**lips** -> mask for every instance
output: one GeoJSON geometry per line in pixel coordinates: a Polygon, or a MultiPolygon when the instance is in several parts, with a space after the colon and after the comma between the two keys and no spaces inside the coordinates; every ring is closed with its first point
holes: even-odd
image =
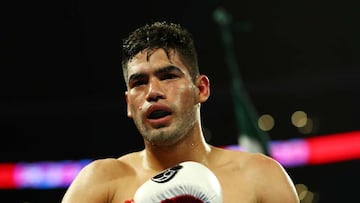
{"type": "Polygon", "coordinates": [[[162,105],[158,105],[156,104],[149,107],[146,113],[146,118],[150,120],[159,124],[160,121],[160,123],[167,122],[169,118],[169,117],[172,113],[171,109],[166,106],[162,105]]]}

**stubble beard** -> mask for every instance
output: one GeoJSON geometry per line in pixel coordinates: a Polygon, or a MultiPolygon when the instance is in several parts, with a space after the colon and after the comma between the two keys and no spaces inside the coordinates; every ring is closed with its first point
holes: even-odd
{"type": "Polygon", "coordinates": [[[189,135],[189,132],[193,129],[196,122],[196,111],[195,107],[194,107],[182,113],[182,117],[177,120],[170,125],[165,127],[161,127],[156,129],[152,128],[151,129],[144,127],[141,128],[140,131],[142,135],[145,140],[153,145],[164,146],[169,145],[167,146],[172,145],[176,143],[181,140],[188,135],[189,135]]]}

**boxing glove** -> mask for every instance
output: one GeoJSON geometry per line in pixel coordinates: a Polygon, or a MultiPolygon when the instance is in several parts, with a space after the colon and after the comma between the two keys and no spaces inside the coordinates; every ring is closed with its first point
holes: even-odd
{"type": "Polygon", "coordinates": [[[156,175],[144,183],[136,192],[133,201],[135,203],[172,203],[179,202],[184,203],[188,202],[195,203],[223,203],[221,186],[216,176],[205,166],[199,163],[191,161],[186,161],[165,170],[156,175]]]}

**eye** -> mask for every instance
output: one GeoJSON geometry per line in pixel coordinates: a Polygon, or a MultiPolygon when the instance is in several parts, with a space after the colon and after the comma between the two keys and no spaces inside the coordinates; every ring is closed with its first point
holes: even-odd
{"type": "Polygon", "coordinates": [[[148,82],[144,79],[140,79],[142,80],[132,80],[129,84],[129,85],[131,88],[140,86],[145,84],[148,82]]]}
{"type": "Polygon", "coordinates": [[[162,81],[163,80],[165,80],[177,78],[179,77],[175,74],[169,73],[168,74],[164,74],[160,77],[162,81]]]}

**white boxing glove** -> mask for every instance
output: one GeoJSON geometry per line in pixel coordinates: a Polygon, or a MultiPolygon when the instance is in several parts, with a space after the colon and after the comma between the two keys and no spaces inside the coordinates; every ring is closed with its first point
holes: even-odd
{"type": "Polygon", "coordinates": [[[136,192],[134,198],[134,203],[188,203],[223,203],[221,186],[216,176],[205,166],[199,163],[191,161],[186,161],[165,170],[144,183],[136,192]]]}

